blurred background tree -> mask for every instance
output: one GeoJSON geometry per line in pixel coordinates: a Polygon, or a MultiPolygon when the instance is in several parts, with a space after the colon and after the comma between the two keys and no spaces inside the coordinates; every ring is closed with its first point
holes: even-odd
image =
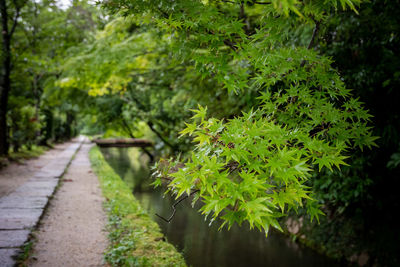
{"type": "Polygon", "coordinates": [[[45,144],[49,141],[54,140],[69,139],[77,133],[74,123],[78,109],[77,103],[73,103],[74,97],[69,98],[55,86],[54,82],[60,75],[60,64],[71,54],[70,48],[89,41],[94,30],[101,27],[104,19],[98,9],[84,1],[74,1],[69,7],[60,8],[58,2],[53,0],[37,1],[5,1],[1,2],[2,6],[3,32],[9,32],[2,35],[3,47],[1,57],[3,63],[1,85],[1,103],[0,152],[1,156],[7,154],[10,142],[14,151],[26,144],[45,144]]]}

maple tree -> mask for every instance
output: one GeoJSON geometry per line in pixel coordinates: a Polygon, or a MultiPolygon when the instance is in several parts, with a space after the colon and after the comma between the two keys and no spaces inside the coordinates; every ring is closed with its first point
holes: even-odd
{"type": "Polygon", "coordinates": [[[313,199],[311,190],[304,184],[314,169],[320,171],[324,168],[330,169],[344,165],[348,150],[357,147],[361,148],[374,146],[377,137],[371,135],[370,116],[358,99],[353,98],[336,70],[332,66],[332,60],[312,49],[323,21],[338,8],[349,8],[355,11],[360,1],[267,1],[129,1],[111,0],[103,3],[110,10],[128,16],[134,15],[141,25],[150,25],[160,30],[169,40],[169,47],[176,59],[192,63],[195,71],[204,78],[211,77],[216,80],[219,86],[238,95],[254,92],[258,96],[251,109],[226,119],[207,116],[207,107],[198,106],[193,119],[181,133],[193,136],[195,147],[190,156],[160,165],[156,175],[156,185],[161,184],[162,177],[169,180],[168,188],[178,197],[197,191],[195,200],[200,199],[204,204],[201,209],[203,214],[222,219],[222,226],[247,221],[251,226],[268,231],[270,226],[281,229],[277,219],[298,206],[306,206],[312,219],[322,214],[317,201],[313,199]]]}

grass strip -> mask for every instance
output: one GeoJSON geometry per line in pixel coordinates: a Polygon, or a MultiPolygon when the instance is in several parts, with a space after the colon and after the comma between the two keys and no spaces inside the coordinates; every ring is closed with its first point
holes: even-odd
{"type": "Polygon", "coordinates": [[[98,147],[93,147],[90,152],[90,158],[93,169],[99,179],[105,200],[105,205],[108,215],[108,227],[110,244],[105,255],[105,259],[111,266],[186,266],[182,256],[172,244],[165,242],[159,227],[150,217],[135,198],[128,187],[107,163],[104,158],[98,147]]]}

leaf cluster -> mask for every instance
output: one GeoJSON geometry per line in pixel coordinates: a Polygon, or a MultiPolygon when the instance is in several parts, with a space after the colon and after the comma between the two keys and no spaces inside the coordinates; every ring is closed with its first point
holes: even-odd
{"type": "Polygon", "coordinates": [[[315,166],[320,171],[325,168],[330,169],[345,165],[346,153],[353,147],[373,147],[376,139],[371,133],[369,123],[371,116],[358,99],[353,98],[336,70],[332,68],[332,60],[312,50],[321,23],[339,7],[355,9],[360,1],[326,1],[322,3],[290,1],[273,1],[269,2],[247,1],[108,1],[105,6],[113,10],[120,9],[125,14],[141,15],[143,25],[153,25],[167,34],[171,40],[169,48],[175,59],[192,63],[196,72],[204,79],[214,79],[219,87],[240,95],[258,95],[252,101],[252,109],[247,109],[241,114],[233,113],[224,120],[215,116],[207,117],[207,109],[199,105],[192,120],[181,133],[191,135],[196,147],[183,164],[178,160],[163,166],[156,174],[159,179],[166,178],[170,181],[168,187],[178,197],[199,190],[198,197],[204,204],[200,211],[207,216],[223,219],[222,226],[247,221],[251,225],[267,232],[270,226],[280,229],[277,218],[285,215],[287,211],[305,205],[312,219],[322,213],[317,201],[312,198],[312,193],[305,183],[315,166]],[[294,41],[300,35],[309,37],[294,41]]]}

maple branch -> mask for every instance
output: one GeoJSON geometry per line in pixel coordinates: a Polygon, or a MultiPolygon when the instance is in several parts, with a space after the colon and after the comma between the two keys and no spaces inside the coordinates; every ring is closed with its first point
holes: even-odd
{"type": "Polygon", "coordinates": [[[167,219],[156,213],[155,215],[162,219],[163,220],[168,223],[172,220],[176,213],[176,206],[182,202],[184,200],[196,193],[200,191],[199,189],[196,189],[188,195],[185,196],[180,199],[172,205],[173,212],[171,216],[167,219]]]}
{"type": "MultiPolygon", "coordinates": [[[[249,3],[251,4],[266,5],[268,5],[272,3],[270,2],[264,2],[254,1],[249,3]]],[[[226,0],[220,0],[223,2],[235,4],[237,4],[239,3],[238,2],[226,0]]],[[[242,2],[240,3],[238,4],[242,4],[241,5],[244,3],[242,2]]]]}
{"type": "Polygon", "coordinates": [[[233,50],[236,51],[239,49],[235,46],[235,44],[229,40],[226,39],[222,42],[233,50]]]}
{"type": "MultiPolygon", "coordinates": [[[[307,47],[307,49],[311,49],[314,45],[314,42],[317,35],[320,29],[320,21],[315,21],[314,19],[315,25],[311,39],[307,47]]],[[[300,65],[300,67],[304,67],[304,66],[306,62],[305,58],[304,61],[303,59],[300,65]]]]}
{"type": "Polygon", "coordinates": [[[307,45],[307,49],[311,49],[314,45],[314,41],[320,29],[320,21],[315,21],[315,25],[311,39],[308,46],[307,45]]]}
{"type": "Polygon", "coordinates": [[[154,128],[154,125],[152,121],[147,121],[147,124],[149,127],[161,140],[163,142],[168,146],[174,150],[174,151],[177,150],[177,145],[170,142],[164,137],[163,136],[159,131],[154,128]]]}
{"type": "Polygon", "coordinates": [[[271,2],[261,2],[255,1],[253,2],[252,3],[252,4],[267,5],[271,4],[271,2]]]}

